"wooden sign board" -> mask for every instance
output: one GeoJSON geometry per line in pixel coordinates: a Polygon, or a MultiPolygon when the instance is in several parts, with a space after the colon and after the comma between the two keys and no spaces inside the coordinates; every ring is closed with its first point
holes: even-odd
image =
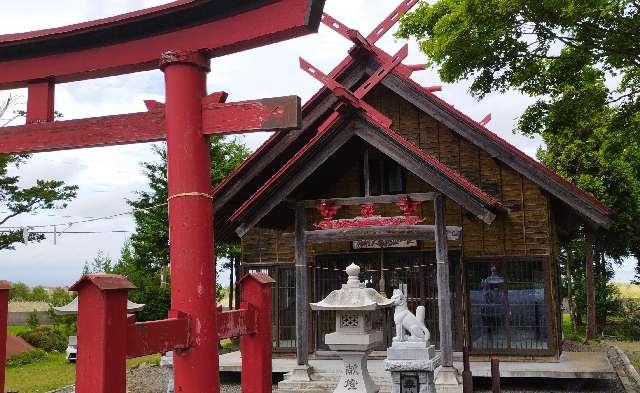
{"type": "Polygon", "coordinates": [[[414,248],[418,247],[418,240],[357,240],[352,242],[352,249],[355,250],[371,249],[394,248],[414,248]]]}

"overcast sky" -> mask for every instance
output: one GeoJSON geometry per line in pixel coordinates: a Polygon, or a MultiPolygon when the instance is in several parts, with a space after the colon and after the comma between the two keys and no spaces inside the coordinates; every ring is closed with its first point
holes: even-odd
{"type": "MultiPolygon", "coordinates": [[[[0,278],[42,285],[68,285],[78,278],[85,260],[91,260],[101,250],[116,260],[129,234],[109,231],[132,231],[134,227],[131,216],[126,215],[112,220],[104,220],[68,227],[67,223],[94,217],[102,217],[129,211],[125,201],[147,186],[139,163],[154,159],[149,143],[128,146],[100,148],[36,154],[19,171],[24,186],[29,185],[39,178],[60,179],[79,186],[78,197],[65,209],[18,217],[5,224],[13,226],[56,225],[57,230],[94,231],[105,233],[86,235],[62,234],[54,246],[52,237],[38,244],[20,245],[13,251],[0,251],[0,278]]],[[[228,91],[230,101],[284,95],[300,95],[305,102],[321,85],[298,68],[298,57],[302,56],[325,72],[330,71],[345,55],[350,46],[348,41],[322,25],[318,34],[212,60],[212,70],[208,79],[209,91],[228,91]]],[[[163,79],[160,70],[123,76],[56,85],[56,108],[66,119],[144,111],[143,99],[163,100],[163,79]]],[[[67,0],[60,2],[44,0],[3,1],[0,28],[0,34],[26,31],[59,26],[108,16],[169,2],[156,0],[67,0]]],[[[481,119],[490,112],[493,118],[488,127],[530,155],[534,155],[541,141],[514,135],[512,130],[517,119],[531,100],[516,93],[490,95],[480,102],[468,95],[468,83],[446,85],[439,95],[475,119],[481,119]]],[[[349,26],[367,34],[398,2],[386,0],[327,0],[326,11],[349,26]]],[[[635,261],[628,261],[616,271],[616,281],[627,281],[633,278],[635,261]]],[[[424,85],[442,84],[434,71],[414,73],[413,78],[424,85]]],[[[403,43],[395,40],[389,32],[379,43],[382,48],[395,53],[403,43]]],[[[269,134],[253,134],[240,137],[251,149],[256,149],[269,134]]],[[[411,42],[407,64],[425,62],[415,42],[411,42]]],[[[25,92],[18,90],[9,93],[25,96],[25,92]]],[[[0,92],[1,99],[10,92],[0,92]]]]}

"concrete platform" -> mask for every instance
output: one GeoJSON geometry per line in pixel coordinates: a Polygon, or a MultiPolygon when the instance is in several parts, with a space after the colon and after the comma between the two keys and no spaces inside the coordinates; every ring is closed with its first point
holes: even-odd
{"type": "MultiPolygon", "coordinates": [[[[507,378],[556,378],[561,379],[565,378],[578,379],[616,379],[617,375],[604,352],[565,352],[558,361],[501,361],[500,366],[501,376],[507,378]]],[[[324,375],[340,373],[342,364],[341,360],[325,359],[311,359],[309,362],[315,373],[324,375]]],[[[241,362],[240,351],[225,354],[220,356],[220,371],[231,372],[241,372],[241,362]]],[[[272,367],[274,373],[286,373],[292,370],[296,363],[294,358],[274,358],[272,367]]],[[[471,370],[474,377],[490,377],[490,363],[482,361],[472,361],[471,370]]],[[[368,362],[370,372],[382,378],[389,375],[384,371],[383,360],[373,359],[368,362]]],[[[456,361],[455,366],[462,370],[462,364],[456,361]]]]}

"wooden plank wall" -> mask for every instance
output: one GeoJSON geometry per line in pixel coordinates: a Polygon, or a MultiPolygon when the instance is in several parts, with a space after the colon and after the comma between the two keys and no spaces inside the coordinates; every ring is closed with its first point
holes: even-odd
{"type": "MultiPolygon", "coordinates": [[[[553,249],[550,216],[549,195],[542,189],[507,166],[499,162],[434,119],[420,111],[410,103],[382,86],[377,86],[367,98],[372,105],[392,118],[393,122],[392,128],[425,151],[458,172],[493,197],[504,204],[509,210],[508,214],[502,217],[498,217],[494,223],[487,225],[463,212],[461,208],[450,201],[447,201],[446,215],[447,225],[463,225],[462,249],[464,256],[516,255],[551,255],[553,249]]],[[[432,206],[424,203],[423,213],[430,221],[433,216],[432,206]]],[[[411,179],[407,181],[408,192],[423,191],[425,186],[415,188],[411,179]]]]}
{"type": "MultiPolygon", "coordinates": [[[[496,219],[493,224],[487,225],[470,215],[450,200],[446,200],[446,224],[463,226],[462,239],[448,244],[453,249],[463,249],[463,256],[502,256],[553,255],[554,245],[548,193],[507,166],[499,162],[429,116],[421,112],[413,105],[382,86],[378,86],[366,97],[370,103],[393,120],[392,128],[416,145],[458,172],[508,208],[509,213],[496,219]]],[[[281,239],[281,234],[274,230],[255,228],[242,238],[243,263],[291,263],[293,259],[293,248],[281,239]]],[[[354,157],[352,162],[344,162],[344,168],[326,188],[325,197],[338,197],[357,196],[361,194],[360,157],[354,157]]],[[[333,244],[312,245],[308,251],[309,259],[315,254],[346,252],[350,250],[349,243],[342,242],[333,244]]],[[[420,179],[408,173],[407,180],[407,192],[425,192],[433,190],[420,179]]],[[[432,203],[424,203],[421,212],[427,224],[433,224],[434,213],[432,203]]],[[[359,206],[342,208],[335,218],[353,217],[359,213],[359,206]]],[[[384,215],[400,214],[399,209],[393,205],[380,205],[377,210],[384,215]]],[[[316,212],[308,211],[307,228],[322,217],[316,212]]],[[[433,242],[425,242],[422,248],[433,249],[433,242]]]]}

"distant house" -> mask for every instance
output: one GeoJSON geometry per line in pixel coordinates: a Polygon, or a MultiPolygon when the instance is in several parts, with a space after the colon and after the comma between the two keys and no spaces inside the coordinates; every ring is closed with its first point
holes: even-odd
{"type": "Polygon", "coordinates": [[[46,324],[50,322],[49,307],[48,302],[10,301],[8,307],[8,325],[24,325],[27,321],[30,315],[35,312],[38,319],[41,324],[46,324]]]}

